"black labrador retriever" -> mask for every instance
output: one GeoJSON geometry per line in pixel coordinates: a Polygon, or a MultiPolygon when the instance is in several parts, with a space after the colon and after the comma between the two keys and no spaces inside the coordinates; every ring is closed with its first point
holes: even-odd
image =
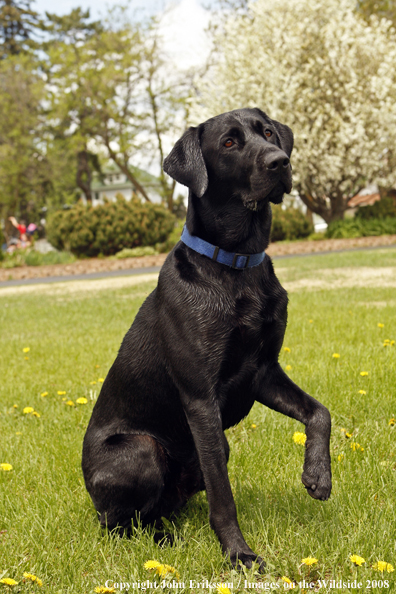
{"type": "Polygon", "coordinates": [[[235,110],[215,117],[185,132],[164,162],[164,169],[170,176],[190,188],[186,227],[181,240],[168,256],[160,272],[158,285],[145,301],[123,341],[118,355],[103,385],[84,439],[82,467],[86,484],[103,526],[129,531],[133,520],[139,515],[142,526],[157,522],[175,512],[200,490],[206,490],[210,512],[210,523],[234,566],[240,562],[250,567],[255,560],[263,567],[264,563],[247,545],[240,530],[227,471],[229,448],[224,432],[247,415],[255,401],[305,424],[307,437],[302,481],[313,499],[327,500],[331,490],[329,443],[331,423],[328,410],[289,379],[277,362],[287,323],[287,295],[275,275],[271,260],[264,252],[269,242],[271,219],[270,202],[279,203],[292,186],[290,158],[293,145],[292,131],[256,108],[235,110]]]}

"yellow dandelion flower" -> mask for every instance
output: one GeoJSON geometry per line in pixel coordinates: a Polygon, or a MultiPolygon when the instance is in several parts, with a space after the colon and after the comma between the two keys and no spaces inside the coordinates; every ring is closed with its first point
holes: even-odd
{"type": "Polygon", "coordinates": [[[77,405],[78,404],[87,404],[88,401],[87,398],[83,397],[81,397],[76,400],[77,405]]]}
{"type": "Polygon", "coordinates": [[[350,445],[351,449],[354,451],[359,451],[359,450],[363,452],[364,450],[364,449],[360,444],[356,442],[352,442],[350,445]]]}
{"type": "Polygon", "coordinates": [[[344,454],[339,454],[337,457],[338,461],[341,462],[344,458],[344,454]]]}
{"type": "Polygon", "coordinates": [[[57,393],[59,395],[65,395],[66,393],[66,391],[64,391],[58,390],[57,393]]]}
{"type": "Polygon", "coordinates": [[[22,432],[16,432],[16,435],[22,435],[22,432]]]}
{"type": "Polygon", "coordinates": [[[32,416],[34,416],[38,418],[40,418],[40,416],[41,416],[38,412],[34,411],[30,414],[32,414],[32,416]]]}
{"type": "Polygon", "coordinates": [[[5,584],[9,586],[14,586],[18,584],[18,582],[11,578],[4,578],[0,580],[0,583],[5,584]]]}
{"type": "Polygon", "coordinates": [[[251,427],[253,429],[257,428],[257,425],[256,424],[252,424],[251,427]]]}
{"type": "Polygon", "coordinates": [[[364,562],[365,564],[365,559],[357,555],[351,555],[349,560],[357,566],[361,566],[364,562]]]}
{"type": "Polygon", "coordinates": [[[100,368],[100,365],[96,364],[95,367],[96,368],[100,368]]]}
{"type": "Polygon", "coordinates": [[[23,352],[26,353],[28,353],[30,351],[30,347],[25,347],[24,349],[23,347],[23,352]]]}
{"type": "Polygon", "coordinates": [[[33,574],[25,572],[24,571],[23,576],[24,578],[36,583],[37,583],[41,588],[43,584],[42,580],[33,574]]]}
{"type": "Polygon", "coordinates": [[[306,434],[305,434],[301,432],[295,432],[293,435],[293,440],[296,444],[304,446],[306,441],[306,434]]]}
{"type": "Polygon", "coordinates": [[[395,340],[391,340],[390,343],[391,347],[392,346],[395,344],[395,340]]]}
{"type": "Polygon", "coordinates": [[[372,567],[372,568],[381,572],[387,571],[389,573],[393,572],[394,570],[393,566],[390,564],[386,562],[382,561],[377,561],[372,567]]]}
{"type": "Polygon", "coordinates": [[[395,418],[391,418],[388,423],[389,426],[394,426],[396,423],[396,422],[395,418]]]}
{"type": "Polygon", "coordinates": [[[333,352],[332,357],[336,359],[340,358],[340,354],[338,353],[334,353],[333,352]]]}
{"type": "Polygon", "coordinates": [[[310,318],[309,323],[313,323],[313,320],[311,319],[310,318]]]}
{"type": "Polygon", "coordinates": [[[376,325],[380,328],[384,328],[384,324],[383,323],[379,323],[376,325]]]}
{"type": "Polygon", "coordinates": [[[92,385],[96,385],[96,381],[91,381],[90,384],[92,385]]]}
{"type": "Polygon", "coordinates": [[[154,569],[159,576],[163,578],[169,573],[174,573],[177,579],[180,579],[180,575],[175,568],[171,566],[166,564],[162,564],[154,560],[150,560],[144,563],[144,568],[150,570],[154,569]]]}
{"type": "Polygon", "coordinates": [[[34,412],[34,408],[30,406],[23,408],[23,413],[25,414],[29,414],[33,412],[34,412]]]}
{"type": "Polygon", "coordinates": [[[361,371],[360,374],[362,376],[368,376],[368,372],[366,371],[361,371]]]}
{"type": "Polygon", "coordinates": [[[287,372],[288,371],[292,370],[292,367],[289,363],[288,366],[287,364],[285,368],[287,372]]]}
{"type": "Polygon", "coordinates": [[[25,360],[29,360],[29,357],[24,357],[25,360]]]}
{"type": "Polygon", "coordinates": [[[99,377],[98,382],[103,383],[104,382],[104,378],[100,378],[99,377]]]}
{"type": "Polygon", "coordinates": [[[154,560],[149,560],[144,563],[144,568],[149,570],[154,569],[155,569],[161,565],[158,561],[154,560]]]}
{"type": "Polygon", "coordinates": [[[117,591],[112,587],[99,586],[94,589],[94,591],[98,594],[113,593],[117,591]]]}
{"type": "Polygon", "coordinates": [[[227,587],[222,583],[216,587],[216,591],[220,594],[231,594],[231,592],[229,588],[227,587]]]}
{"type": "Polygon", "coordinates": [[[359,390],[358,393],[362,395],[366,395],[367,392],[364,390],[359,390]]]}
{"type": "Polygon", "coordinates": [[[48,395],[48,392],[46,391],[42,393],[41,392],[41,397],[44,397],[48,395]]]}
{"type": "Polygon", "coordinates": [[[63,397],[62,400],[63,402],[67,401],[67,397],[63,397]]]}
{"type": "Polygon", "coordinates": [[[316,564],[319,561],[315,558],[307,557],[309,558],[306,558],[302,559],[301,563],[306,565],[309,566],[316,564]]]}
{"type": "Polygon", "coordinates": [[[14,403],[13,408],[18,408],[18,406],[19,405],[15,404],[14,403]]]}
{"type": "Polygon", "coordinates": [[[165,577],[168,573],[174,573],[178,581],[180,579],[180,575],[178,571],[173,567],[169,565],[165,564],[164,564],[163,568],[160,574],[159,574],[161,577],[165,577]]]}
{"type": "Polygon", "coordinates": [[[6,471],[11,471],[13,468],[11,464],[7,463],[0,463],[0,466],[1,470],[6,471]]]}
{"type": "Polygon", "coordinates": [[[74,402],[70,400],[69,399],[66,403],[66,405],[71,406],[75,406],[74,402]]]}
{"type": "Polygon", "coordinates": [[[288,347],[284,347],[283,350],[288,353],[292,352],[290,351],[292,350],[288,347]]]}
{"type": "Polygon", "coordinates": [[[288,584],[292,584],[293,583],[292,580],[291,580],[287,577],[286,576],[282,576],[282,581],[288,584]]]}

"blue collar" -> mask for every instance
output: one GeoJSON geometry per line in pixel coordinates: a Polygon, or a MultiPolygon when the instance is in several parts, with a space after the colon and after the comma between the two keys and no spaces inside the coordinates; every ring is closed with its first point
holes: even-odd
{"type": "Polygon", "coordinates": [[[235,269],[242,269],[254,267],[262,263],[265,257],[265,251],[258,253],[248,255],[228,252],[203,240],[196,236],[191,235],[185,224],[181,237],[182,242],[189,247],[200,254],[212,259],[212,260],[229,266],[235,269]]]}

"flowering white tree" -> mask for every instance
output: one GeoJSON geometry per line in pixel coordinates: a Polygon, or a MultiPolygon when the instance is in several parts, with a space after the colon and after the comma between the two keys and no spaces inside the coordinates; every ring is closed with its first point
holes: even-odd
{"type": "Polygon", "coordinates": [[[230,16],[218,41],[218,58],[214,67],[200,83],[200,95],[193,114],[198,119],[240,107],[257,106],[267,112],[269,116],[291,126],[295,135],[295,146],[292,158],[295,188],[308,208],[329,222],[343,217],[349,199],[371,181],[385,187],[393,187],[396,181],[396,37],[390,33],[391,22],[372,17],[368,25],[356,12],[354,0],[258,0],[251,4],[246,15],[230,16]]]}

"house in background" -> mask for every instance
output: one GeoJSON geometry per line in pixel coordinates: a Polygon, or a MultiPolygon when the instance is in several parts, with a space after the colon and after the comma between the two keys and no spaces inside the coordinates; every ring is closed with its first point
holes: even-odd
{"type": "MultiPolygon", "coordinates": [[[[113,163],[108,163],[102,170],[102,180],[97,172],[93,174],[93,180],[91,184],[92,198],[93,207],[104,203],[105,198],[111,201],[115,200],[117,194],[122,194],[128,202],[132,197],[137,195],[134,187],[125,174],[113,163]]],[[[162,203],[161,190],[161,186],[158,178],[147,172],[136,167],[131,167],[132,172],[136,179],[144,188],[150,199],[154,203],[162,203]]]]}
{"type": "Polygon", "coordinates": [[[352,217],[357,212],[358,208],[367,206],[372,205],[381,199],[381,196],[378,187],[375,185],[371,185],[366,188],[356,195],[349,200],[348,205],[349,208],[346,212],[346,216],[352,217]]]}

